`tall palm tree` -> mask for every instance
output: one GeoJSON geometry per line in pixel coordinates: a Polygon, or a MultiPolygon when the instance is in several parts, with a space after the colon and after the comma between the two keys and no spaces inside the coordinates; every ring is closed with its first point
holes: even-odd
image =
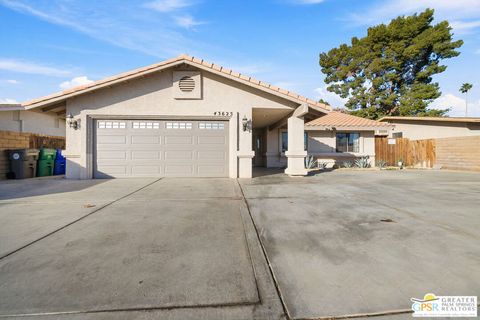
{"type": "Polygon", "coordinates": [[[468,115],[468,92],[471,88],[472,90],[473,85],[469,83],[463,83],[460,89],[458,90],[462,93],[465,94],[465,117],[469,116],[468,115]]]}

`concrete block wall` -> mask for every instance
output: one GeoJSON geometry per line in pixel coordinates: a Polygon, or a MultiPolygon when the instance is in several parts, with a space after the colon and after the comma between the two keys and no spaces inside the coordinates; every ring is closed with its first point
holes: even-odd
{"type": "Polygon", "coordinates": [[[468,136],[466,137],[442,138],[436,139],[436,165],[440,166],[444,169],[471,170],[480,171],[480,136],[468,136]]]}
{"type": "Polygon", "coordinates": [[[7,174],[9,170],[9,163],[7,150],[14,149],[28,148],[30,139],[30,133],[19,132],[5,131],[0,131],[0,179],[5,179],[7,174]]]}

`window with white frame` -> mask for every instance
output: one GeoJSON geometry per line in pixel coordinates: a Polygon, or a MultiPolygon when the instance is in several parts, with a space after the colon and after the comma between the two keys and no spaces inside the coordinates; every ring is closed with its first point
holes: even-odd
{"type": "Polygon", "coordinates": [[[199,123],[199,129],[206,130],[224,130],[225,128],[225,127],[224,123],[217,123],[213,122],[215,123],[199,123]]]}
{"type": "Polygon", "coordinates": [[[158,122],[140,121],[136,121],[132,123],[132,128],[135,129],[159,129],[160,127],[160,123],[158,122]]]}
{"type": "MultiPolygon", "coordinates": [[[[288,133],[287,131],[283,131],[282,133],[281,131],[281,152],[283,153],[288,150],[288,133]]],[[[306,132],[304,132],[304,150],[307,151],[308,147],[308,133],[306,132]]]]}
{"type": "Polygon", "coordinates": [[[126,127],[126,122],[116,121],[98,121],[97,123],[97,127],[100,129],[125,129],[126,127]]]}
{"type": "Polygon", "coordinates": [[[188,122],[166,122],[166,126],[165,124],[166,129],[176,129],[187,130],[191,130],[192,128],[192,123],[188,122]]]}
{"type": "Polygon", "coordinates": [[[336,134],[336,152],[347,152],[356,153],[360,152],[360,135],[358,132],[344,133],[340,132],[336,134]]]}

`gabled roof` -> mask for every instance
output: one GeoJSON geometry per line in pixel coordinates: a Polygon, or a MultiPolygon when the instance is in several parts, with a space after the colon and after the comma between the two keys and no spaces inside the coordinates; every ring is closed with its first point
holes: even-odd
{"type": "Polygon", "coordinates": [[[415,117],[403,116],[405,117],[399,116],[387,116],[380,119],[379,120],[379,121],[384,122],[407,121],[425,121],[446,122],[469,123],[480,123],[480,117],[415,117]]]}
{"type": "Polygon", "coordinates": [[[377,128],[383,128],[392,127],[392,125],[388,123],[376,121],[351,115],[337,111],[333,111],[320,117],[305,124],[306,129],[314,129],[315,127],[323,129],[326,128],[349,129],[348,128],[357,129],[366,128],[364,129],[374,130],[377,128]]]}
{"type": "Polygon", "coordinates": [[[331,110],[329,106],[307,98],[287,90],[282,89],[267,83],[239,73],[225,67],[183,54],[175,58],[151,65],[130,71],[85,85],[75,87],[67,90],[24,102],[22,105],[28,109],[50,105],[72,97],[125,81],[144,76],[151,73],[184,63],[225,77],[250,86],[293,102],[301,104],[307,104],[311,107],[325,113],[331,110]]]}

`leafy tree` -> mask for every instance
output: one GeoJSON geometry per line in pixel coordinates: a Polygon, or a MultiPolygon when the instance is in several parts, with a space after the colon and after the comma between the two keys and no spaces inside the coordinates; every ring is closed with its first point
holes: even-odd
{"type": "Polygon", "coordinates": [[[472,90],[473,85],[469,83],[463,83],[459,90],[461,93],[465,94],[465,115],[467,118],[468,114],[468,92],[471,88],[472,90]]]}
{"type": "Polygon", "coordinates": [[[330,103],[322,98],[321,98],[317,101],[320,103],[322,103],[326,105],[330,106],[330,103]]]}
{"type": "Polygon", "coordinates": [[[445,71],[446,66],[440,64],[442,60],[458,56],[459,52],[455,50],[463,44],[462,40],[452,41],[451,28],[446,20],[432,26],[434,10],[428,9],[422,13],[409,16],[401,16],[391,21],[388,25],[382,24],[369,28],[366,36],[360,39],[356,37],[352,38],[350,45],[344,44],[325,53],[321,53],[319,62],[323,72],[326,76],[325,81],[328,85],[328,90],[348,99],[346,106],[354,114],[367,118],[376,119],[386,115],[415,116],[440,116],[445,114],[449,109],[442,110],[428,109],[428,104],[441,95],[438,83],[432,82],[432,76],[445,71]]]}

